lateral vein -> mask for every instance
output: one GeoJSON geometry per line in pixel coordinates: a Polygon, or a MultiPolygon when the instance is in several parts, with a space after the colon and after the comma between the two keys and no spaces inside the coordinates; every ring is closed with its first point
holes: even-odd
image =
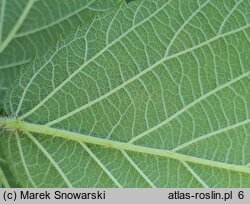
{"type": "Polygon", "coordinates": [[[222,31],[224,27],[224,26],[228,20],[229,18],[232,14],[242,2],[242,0],[239,0],[230,11],[227,16],[226,16],[221,24],[220,28],[219,29],[218,34],[222,33],[222,31]]]}
{"type": "Polygon", "coordinates": [[[49,160],[61,176],[69,188],[73,188],[73,187],[69,180],[68,179],[65,174],[56,162],[47,151],[40,143],[41,142],[37,141],[35,137],[29,132],[25,132],[25,133],[32,141],[42,152],[49,160]]]}
{"type": "Polygon", "coordinates": [[[129,162],[136,170],[143,178],[152,188],[157,188],[154,184],[148,177],[138,166],[126,152],[127,151],[121,150],[121,152],[124,156],[129,162]]]}
{"type": "Polygon", "coordinates": [[[78,68],[66,79],[57,87],[49,94],[38,104],[29,111],[21,116],[19,117],[22,119],[26,118],[27,116],[31,114],[40,107],[51,97],[56,93],[66,84],[74,77],[86,66],[92,62],[100,56],[107,50],[116,43],[120,41],[121,39],[127,35],[136,28],[138,27],[149,20],[149,19],[153,17],[159,12],[165,8],[171,0],[170,0],[161,7],[156,11],[142,21],[125,32],[115,40],[113,42],[106,46],[99,52],[94,56],[87,61],[85,62],[78,68]]]}
{"type": "Polygon", "coordinates": [[[2,52],[8,45],[14,37],[16,33],[22,25],[25,19],[33,5],[37,0],[30,0],[23,11],[20,17],[17,21],[16,23],[8,35],[8,36],[2,43],[0,47],[0,53],[2,53],[2,52]]]}
{"type": "Polygon", "coordinates": [[[80,142],[80,144],[84,149],[91,157],[104,171],[115,184],[117,187],[121,188],[123,187],[118,181],[111,173],[104,165],[97,157],[87,146],[87,145],[82,142],[80,142]]]}
{"type": "Polygon", "coordinates": [[[6,188],[10,188],[10,186],[6,177],[0,165],[0,187],[1,189],[1,184],[6,188]]]}
{"type": "Polygon", "coordinates": [[[15,38],[18,38],[23,37],[28,35],[33,34],[40,31],[47,29],[64,21],[73,16],[81,12],[85,9],[89,7],[89,5],[93,3],[96,0],[94,0],[90,2],[82,8],[80,8],[73,12],[68,15],[67,15],[62,18],[58,20],[48,24],[48,25],[40,27],[36,29],[15,35],[15,38]]]}
{"type": "MultiPolygon", "coordinates": [[[[122,89],[129,84],[130,84],[152,70],[156,67],[168,60],[175,58],[176,58],[185,54],[193,51],[199,48],[207,45],[212,42],[216,41],[216,40],[243,30],[250,27],[250,24],[239,29],[217,36],[206,41],[193,47],[187,49],[180,52],[163,58],[157,62],[150,66],[145,69],[138,74],[124,82],[118,86],[108,92],[93,100],[85,104],[66,114],[54,120],[49,122],[48,125],[53,125],[64,120],[85,109],[90,107],[95,104],[103,100],[113,94],[122,89]]],[[[37,105],[29,111],[21,116],[19,118],[24,119],[34,112],[39,108],[54,95],[57,91],[61,89],[64,84],[63,85],[61,84],[55,89],[37,105]]],[[[69,81],[73,78],[73,76],[66,80],[69,81]]]]}
{"type": "Polygon", "coordinates": [[[185,161],[181,161],[181,162],[183,165],[192,175],[204,188],[209,188],[209,187],[200,177],[185,161]]]}
{"type": "Polygon", "coordinates": [[[31,183],[35,188],[37,187],[34,182],[31,175],[30,174],[29,170],[28,168],[24,157],[22,148],[21,143],[19,137],[20,136],[16,133],[15,133],[17,144],[21,159],[23,166],[27,176],[31,183]]]}
{"type": "Polygon", "coordinates": [[[213,132],[206,134],[200,137],[198,137],[194,139],[180,145],[173,149],[171,150],[174,151],[178,151],[193,144],[208,138],[230,130],[234,128],[236,128],[247,124],[250,123],[250,119],[249,119],[242,121],[238,123],[231,125],[213,132]]]}
{"type": "Polygon", "coordinates": [[[158,129],[167,124],[174,119],[197,104],[202,101],[206,99],[210,96],[225,88],[242,79],[246,77],[250,74],[250,71],[246,72],[241,75],[216,88],[208,92],[200,97],[196,99],[192,102],[175,113],[171,116],[165,120],[161,122],[153,127],[147,130],[136,136],[129,141],[131,143],[133,143],[138,140],[142,138],[152,132],[158,129]]]}

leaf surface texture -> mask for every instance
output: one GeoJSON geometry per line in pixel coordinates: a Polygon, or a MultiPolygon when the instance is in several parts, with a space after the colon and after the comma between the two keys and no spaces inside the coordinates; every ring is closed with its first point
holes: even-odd
{"type": "Polygon", "coordinates": [[[201,0],[194,1],[184,0],[180,1],[146,0],[123,4],[117,9],[98,16],[89,27],[82,27],[65,40],[58,42],[57,46],[24,67],[18,81],[8,94],[7,113],[18,118],[0,119],[13,131],[6,131],[2,135],[2,145],[13,173],[24,187],[250,187],[250,125],[250,82],[249,78],[250,70],[250,0],[235,1],[201,0]]]}
{"type": "Polygon", "coordinates": [[[1,0],[0,3],[0,102],[3,101],[5,93],[12,81],[18,74],[21,66],[28,62],[38,53],[42,53],[57,41],[58,37],[64,37],[71,31],[76,29],[80,25],[88,25],[92,20],[94,16],[97,12],[105,11],[115,6],[118,2],[118,0],[71,0],[73,1],[61,0],[1,0]]]}

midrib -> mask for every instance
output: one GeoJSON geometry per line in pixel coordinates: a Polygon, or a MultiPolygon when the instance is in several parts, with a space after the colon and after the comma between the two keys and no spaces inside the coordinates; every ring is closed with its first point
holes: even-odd
{"type": "Polygon", "coordinates": [[[141,153],[148,154],[165,157],[182,161],[204,165],[218,168],[250,174],[250,168],[246,166],[242,166],[233,164],[229,164],[216,161],[209,160],[187,155],[182,154],[174,152],[167,150],[159,149],[148,147],[136,145],[129,143],[114,141],[90,136],[59,129],[53,128],[48,126],[29,123],[22,121],[18,120],[15,118],[4,118],[0,117],[0,127],[8,130],[17,131],[23,131],[28,132],[39,133],[43,136],[50,136],[54,137],[54,136],[79,142],[83,142],[87,143],[115,149],[141,153]]]}

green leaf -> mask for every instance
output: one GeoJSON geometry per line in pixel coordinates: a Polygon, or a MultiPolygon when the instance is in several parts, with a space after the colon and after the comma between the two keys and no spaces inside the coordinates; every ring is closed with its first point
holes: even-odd
{"type": "Polygon", "coordinates": [[[121,0],[71,0],[70,2],[67,0],[18,0],[1,0],[0,3],[0,103],[3,101],[4,95],[12,81],[19,72],[20,66],[28,62],[38,53],[42,53],[57,41],[59,36],[65,36],[73,29],[75,30],[78,25],[86,25],[91,22],[94,16],[98,12],[105,11],[117,4],[121,0]]]}
{"type": "MultiPolygon", "coordinates": [[[[6,165],[6,161],[2,158],[0,158],[0,188],[5,188],[16,187],[20,187],[20,185],[16,183],[16,181],[11,172],[7,164],[6,165]]],[[[1,152],[0,152],[1,154],[3,153],[1,152]]]]}
{"type": "Polygon", "coordinates": [[[6,178],[6,177],[1,167],[0,168],[0,188],[10,188],[10,186],[7,179],[6,178]]]}
{"type": "MultiPolygon", "coordinates": [[[[6,158],[3,157],[3,148],[0,148],[0,188],[18,187],[20,187],[20,186],[16,181],[16,180],[13,175],[8,165],[7,164],[6,158]]],[[[1,132],[0,135],[2,134],[1,132]]],[[[1,142],[0,144],[1,146],[1,142]]],[[[1,131],[2,133],[2,130],[1,131]]]]}
{"type": "Polygon", "coordinates": [[[250,155],[249,151],[250,139],[250,82],[249,78],[250,70],[250,1],[214,0],[183,1],[146,0],[122,4],[119,9],[99,15],[93,22],[89,28],[83,27],[64,41],[60,41],[55,48],[26,66],[22,71],[21,77],[9,92],[6,107],[9,118],[0,118],[0,124],[6,132],[1,136],[1,144],[12,171],[19,183],[26,187],[250,187],[250,155]]]}

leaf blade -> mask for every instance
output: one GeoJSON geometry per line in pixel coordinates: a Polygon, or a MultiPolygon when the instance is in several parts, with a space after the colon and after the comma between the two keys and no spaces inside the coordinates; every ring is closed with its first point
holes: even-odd
{"type": "MultiPolygon", "coordinates": [[[[77,26],[85,24],[88,25],[94,17],[95,13],[105,11],[113,7],[120,2],[117,0],[104,1],[94,0],[86,0],[82,1],[78,0],[74,0],[69,4],[65,1],[46,1],[28,0],[30,1],[23,0],[18,2],[10,1],[6,2],[5,0],[0,3],[1,9],[0,36],[0,80],[9,87],[11,83],[6,79],[10,74],[12,81],[19,73],[20,66],[26,64],[35,56],[44,52],[56,42],[60,36],[64,37],[68,35],[68,30],[76,29],[77,26]],[[13,15],[13,10],[15,10],[15,15],[13,15]]],[[[1,93],[1,103],[3,103],[4,94],[1,93]]]]}
{"type": "MultiPolygon", "coordinates": [[[[246,54],[249,50],[249,21],[241,21],[238,11],[243,15],[248,1],[242,1],[237,7],[235,2],[230,1],[230,11],[224,4],[217,1],[181,2],[149,1],[133,2],[127,6],[123,5],[117,10],[98,17],[88,29],[81,29],[44,56],[34,62],[36,69],[29,73],[25,72],[20,80],[22,87],[16,86],[9,94],[13,108],[8,112],[17,111],[20,122],[20,129],[40,133],[37,137],[56,136],[77,141],[66,143],[78,146],[79,141],[93,144],[87,146],[101,164],[107,164],[105,168],[110,172],[121,186],[170,187],[249,187],[249,156],[245,147],[249,144],[249,109],[248,102],[250,97],[246,90],[249,88],[249,61],[246,54]],[[118,167],[124,164],[126,157],[131,159],[130,168],[134,177],[140,181],[136,183],[119,175],[118,169],[126,176],[126,171],[118,167]],[[221,183],[214,178],[211,182],[209,178],[213,171],[222,179],[221,183]],[[227,19],[217,16],[215,21],[210,15],[211,11],[216,15],[219,10],[227,19]],[[49,78],[45,88],[41,86],[42,78],[49,78]],[[128,151],[128,157],[122,154],[121,150],[128,151]],[[111,152],[117,159],[112,163],[113,156],[107,152],[111,152]],[[168,15],[175,16],[172,22],[168,15]],[[236,39],[240,39],[239,44],[234,44],[236,39]],[[237,17],[237,23],[233,22],[233,17],[237,17]],[[106,149],[91,145],[100,145],[106,149]],[[191,13],[187,8],[193,8],[191,13]],[[143,168],[143,174],[139,172],[143,168]],[[82,49],[77,45],[82,45],[82,49]]],[[[88,172],[89,177],[100,171],[88,172]]],[[[79,186],[88,186],[83,182],[79,182],[79,186]]],[[[102,183],[92,183],[93,187],[102,183]]],[[[69,168],[66,164],[62,168],[69,168]]]]}

